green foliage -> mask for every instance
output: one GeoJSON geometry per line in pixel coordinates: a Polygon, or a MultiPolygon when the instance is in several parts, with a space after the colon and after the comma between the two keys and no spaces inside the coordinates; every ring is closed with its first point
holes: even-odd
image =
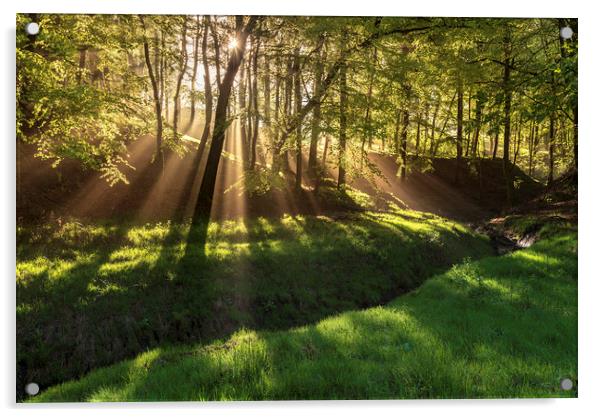
{"type": "Polygon", "coordinates": [[[147,351],[134,359],[94,371],[80,379],[50,388],[31,401],[279,400],[283,399],[492,398],[576,397],[577,390],[563,391],[559,382],[565,377],[577,382],[577,273],[576,234],[558,231],[529,249],[498,257],[492,257],[477,261],[468,260],[431,279],[416,291],[400,296],[387,305],[336,315],[314,324],[278,332],[242,330],[227,338],[213,343],[162,347],[147,351]]]}
{"type": "MultiPolygon", "coordinates": [[[[16,55],[17,67],[17,135],[19,139],[36,144],[38,149],[37,156],[51,160],[55,166],[66,158],[78,160],[86,167],[97,171],[112,184],[120,181],[127,182],[125,172],[129,167],[126,144],[148,130],[147,122],[150,112],[141,96],[144,84],[141,78],[131,67],[131,47],[135,34],[130,29],[132,18],[125,16],[41,15],[39,19],[40,33],[33,42],[22,31],[18,31],[16,55]],[[78,61],[83,53],[85,66],[78,61]]],[[[17,26],[23,26],[27,20],[26,15],[17,15],[17,26]]]]}

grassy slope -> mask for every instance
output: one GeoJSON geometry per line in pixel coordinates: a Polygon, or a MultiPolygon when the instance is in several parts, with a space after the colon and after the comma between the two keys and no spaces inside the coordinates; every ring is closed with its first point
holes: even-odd
{"type": "Polygon", "coordinates": [[[565,392],[559,389],[560,379],[566,377],[576,380],[577,364],[577,243],[575,231],[566,230],[549,234],[531,248],[501,257],[491,257],[476,261],[467,261],[428,281],[416,291],[401,296],[385,306],[340,314],[314,324],[285,331],[241,331],[229,338],[212,344],[157,348],[128,361],[95,371],[80,380],[53,387],[33,400],[38,401],[98,401],[163,400],[417,398],[527,397],[576,396],[576,391],[565,392]]]}
{"type": "Polygon", "coordinates": [[[186,244],[188,226],[175,224],[136,226],[126,224],[86,225],[71,223],[18,229],[17,257],[17,345],[18,387],[34,380],[44,388],[135,355],[153,347],[176,343],[209,342],[218,337],[226,337],[242,327],[257,329],[283,329],[314,322],[334,313],[376,305],[418,286],[429,276],[467,257],[479,258],[492,253],[487,240],[460,225],[431,215],[408,211],[398,211],[390,214],[349,214],[338,218],[302,216],[211,224],[206,251],[186,244]]]}

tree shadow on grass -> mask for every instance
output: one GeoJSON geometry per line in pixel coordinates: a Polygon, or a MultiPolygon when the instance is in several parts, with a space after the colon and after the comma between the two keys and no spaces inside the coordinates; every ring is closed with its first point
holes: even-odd
{"type": "MultiPolygon", "coordinates": [[[[380,304],[419,285],[430,275],[453,262],[458,262],[467,253],[486,254],[486,243],[471,235],[436,222],[419,233],[403,221],[386,223],[388,214],[375,217],[354,215],[339,219],[289,217],[217,224],[213,223],[206,229],[197,229],[170,223],[157,229],[125,229],[120,232],[122,239],[113,241],[88,265],[66,271],[61,279],[67,284],[60,293],[43,287],[31,301],[46,303],[48,308],[23,313],[18,327],[32,336],[28,343],[19,342],[19,348],[28,359],[27,378],[34,378],[42,387],[79,376],[91,369],[110,364],[153,347],[174,343],[208,342],[229,335],[243,327],[255,329],[281,329],[314,322],[337,312],[380,304]],[[446,254],[446,246],[466,245],[464,250],[446,254]],[[43,332],[44,344],[40,345],[40,334],[33,331],[34,326],[43,332]]],[[[24,298],[31,288],[22,287],[24,298]]]]}
{"type": "Polygon", "coordinates": [[[557,239],[550,245],[527,251],[533,258],[508,255],[502,258],[488,258],[454,267],[419,289],[387,306],[348,312],[313,324],[283,332],[242,331],[226,340],[203,346],[186,346],[154,351],[130,363],[92,373],[87,379],[48,393],[46,400],[60,399],[119,401],[130,400],[258,400],[440,398],[499,398],[576,396],[576,391],[561,391],[558,380],[563,377],[576,378],[576,262],[566,251],[570,242],[566,242],[562,268],[550,275],[550,259],[538,258],[549,247],[562,245],[557,239]],[[557,288],[537,285],[543,279],[560,286],[565,298],[555,299],[557,288]]]}

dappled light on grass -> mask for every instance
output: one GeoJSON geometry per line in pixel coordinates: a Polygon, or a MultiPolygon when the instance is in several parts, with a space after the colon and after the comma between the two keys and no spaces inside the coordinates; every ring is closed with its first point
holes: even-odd
{"type": "Polygon", "coordinates": [[[560,378],[577,379],[576,281],[577,259],[572,250],[577,236],[572,233],[567,236],[540,241],[530,249],[501,257],[462,262],[410,293],[399,297],[387,305],[335,315],[315,324],[277,332],[239,331],[230,337],[213,343],[157,349],[141,355],[135,360],[95,371],[80,380],[54,387],[33,400],[55,401],[204,400],[318,399],[451,398],[544,397],[573,397],[577,392],[560,390],[560,378]],[[554,273],[542,270],[537,254],[553,248],[555,253],[550,260],[558,263],[554,273]],[[519,260],[520,253],[534,254],[519,260]]]}
{"type": "Polygon", "coordinates": [[[210,222],[202,246],[191,244],[189,225],[170,222],[146,225],[69,223],[19,229],[17,283],[18,359],[23,373],[30,379],[34,377],[44,387],[166,343],[206,341],[225,336],[243,327],[280,329],[316,321],[332,313],[382,303],[421,284],[430,274],[467,256],[477,258],[493,253],[486,239],[471,232],[452,232],[445,220],[406,211],[389,213],[352,213],[329,217],[290,215],[281,217],[210,222]]]}

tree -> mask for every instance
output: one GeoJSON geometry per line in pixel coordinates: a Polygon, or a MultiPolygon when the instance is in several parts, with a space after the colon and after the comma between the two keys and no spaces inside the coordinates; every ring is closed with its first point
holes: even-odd
{"type": "Polygon", "coordinates": [[[226,117],[226,113],[233,83],[242,61],[247,40],[260,17],[254,16],[248,17],[246,24],[242,16],[236,16],[235,38],[237,42],[237,47],[232,48],[224,76],[220,83],[219,92],[216,109],[213,133],[207,161],[201,185],[192,220],[193,228],[200,228],[197,237],[203,239],[210,217],[218,168],[226,132],[229,122],[226,117]]]}

